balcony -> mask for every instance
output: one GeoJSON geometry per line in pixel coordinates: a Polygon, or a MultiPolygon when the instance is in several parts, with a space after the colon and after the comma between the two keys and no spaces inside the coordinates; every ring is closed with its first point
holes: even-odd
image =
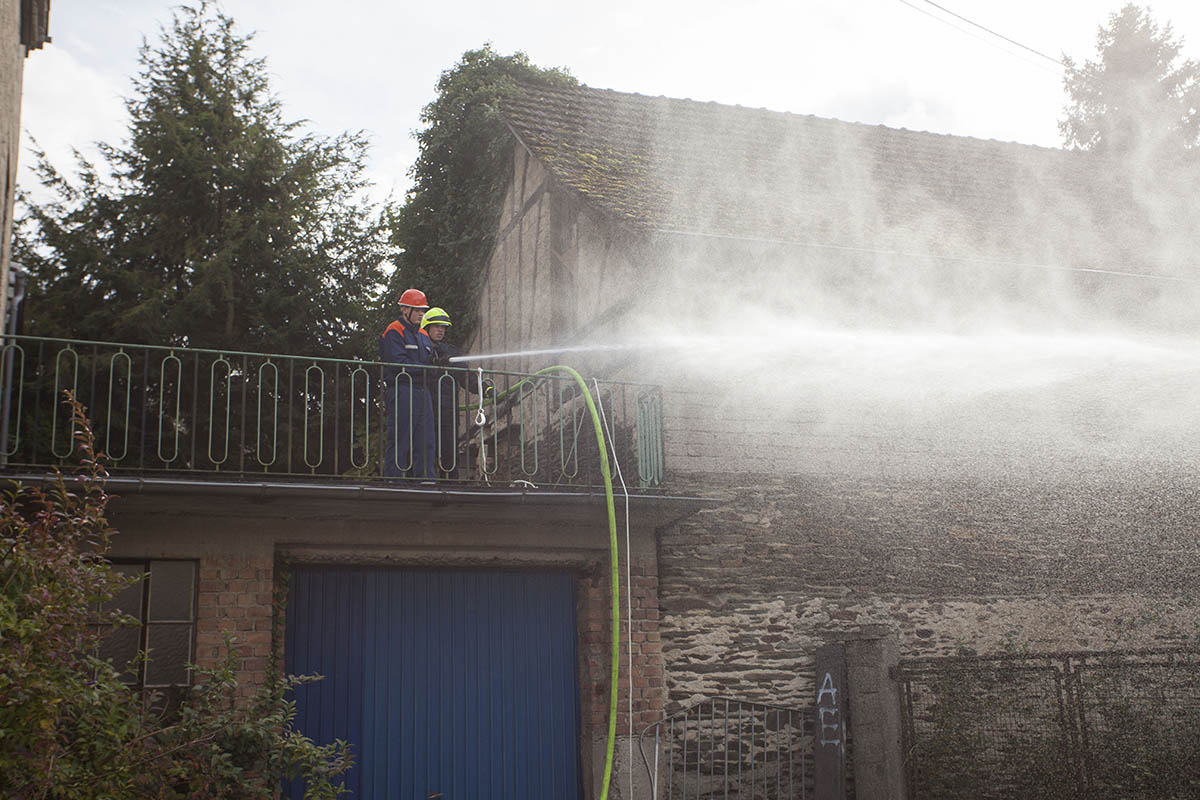
{"type": "MultiPolygon", "coordinates": [[[[385,391],[400,392],[425,381],[432,397],[438,485],[587,491],[604,484],[592,418],[576,380],[563,374],[536,375],[465,368],[405,368],[378,362],[14,336],[7,336],[0,354],[0,450],[4,471],[11,475],[31,474],[71,465],[73,433],[67,390],[86,406],[98,449],[109,457],[112,476],[243,482],[408,485],[406,481],[384,478],[385,391]],[[395,382],[384,378],[399,371],[395,382]]],[[[631,491],[652,492],[663,483],[661,388],[655,386],[588,380],[608,441],[631,491]]],[[[396,448],[395,469],[403,471],[413,466],[412,446],[396,448]]],[[[415,424],[405,411],[397,426],[415,424]]]]}

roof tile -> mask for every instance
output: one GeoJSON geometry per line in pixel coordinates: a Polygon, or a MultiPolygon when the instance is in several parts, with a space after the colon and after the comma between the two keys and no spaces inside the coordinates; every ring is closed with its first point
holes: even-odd
{"type": "Polygon", "coordinates": [[[905,130],[757,109],[577,87],[526,86],[503,102],[503,112],[518,137],[563,182],[600,210],[630,225],[649,230],[677,230],[714,235],[802,240],[820,236],[826,244],[888,246],[945,235],[949,246],[982,248],[1011,255],[1016,249],[1032,257],[1061,257],[1095,245],[1080,230],[1104,229],[1123,216],[1119,204],[1098,202],[1094,165],[1087,154],[1003,142],[905,130]]]}

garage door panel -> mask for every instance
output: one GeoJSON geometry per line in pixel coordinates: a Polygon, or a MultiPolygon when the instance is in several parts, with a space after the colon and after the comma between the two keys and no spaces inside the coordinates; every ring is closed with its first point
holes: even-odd
{"type": "MultiPolygon", "coordinates": [[[[297,690],[297,727],[323,744],[341,737],[353,743],[356,765],[346,783],[356,797],[426,799],[437,791],[445,798],[568,798],[579,797],[577,660],[574,578],[569,574],[529,571],[420,570],[346,567],[297,567],[292,577],[287,613],[286,662],[289,673],[321,673],[326,679],[297,690]]],[[[291,795],[299,798],[300,787],[291,787],[291,795]]]]}

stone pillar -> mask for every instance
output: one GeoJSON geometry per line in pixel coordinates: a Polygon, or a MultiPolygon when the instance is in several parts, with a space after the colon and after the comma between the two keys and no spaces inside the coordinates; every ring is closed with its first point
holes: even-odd
{"type": "Polygon", "coordinates": [[[815,699],[815,734],[813,738],[814,780],[814,797],[818,800],[846,800],[846,783],[845,778],[847,733],[847,669],[846,648],[842,642],[823,645],[817,650],[815,660],[815,679],[817,685],[815,699]]]}
{"type": "Polygon", "coordinates": [[[901,695],[898,681],[893,677],[898,661],[898,649],[895,639],[868,634],[844,641],[845,646],[853,770],[856,800],[907,800],[902,743],[901,695]]]}

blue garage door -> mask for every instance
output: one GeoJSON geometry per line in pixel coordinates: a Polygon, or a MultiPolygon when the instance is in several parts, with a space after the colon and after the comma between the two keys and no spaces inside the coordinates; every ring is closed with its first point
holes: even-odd
{"type": "MultiPolygon", "coordinates": [[[[298,567],[293,571],[286,614],[286,670],[292,674],[320,673],[325,679],[296,689],[297,727],[320,744],[343,738],[353,744],[355,765],[346,783],[356,798],[412,800],[494,798],[498,800],[567,800],[580,797],[579,730],[576,648],[575,581],[569,574],[527,571],[420,570],[347,567],[298,567]]],[[[302,787],[290,786],[291,797],[302,797],[302,787]]]]}

